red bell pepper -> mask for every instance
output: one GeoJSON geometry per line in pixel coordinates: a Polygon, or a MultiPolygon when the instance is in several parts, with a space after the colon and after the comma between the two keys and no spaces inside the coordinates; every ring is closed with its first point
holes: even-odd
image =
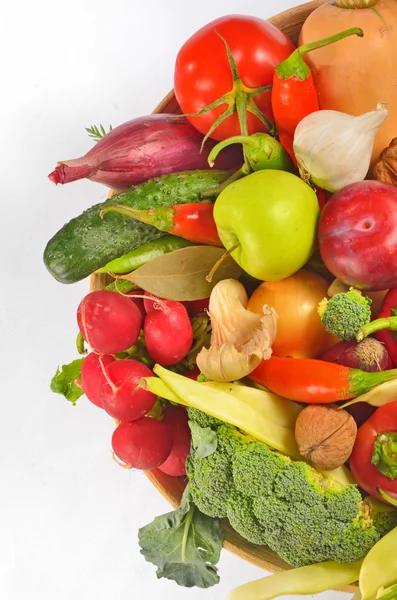
{"type": "Polygon", "coordinates": [[[249,375],[250,379],[282,397],[300,402],[314,404],[324,404],[354,398],[387,381],[397,378],[397,369],[380,372],[367,372],[320,360],[297,358],[284,358],[273,356],[269,359],[262,361],[258,367],[249,375]]]}
{"type": "Polygon", "coordinates": [[[296,127],[304,117],[320,109],[318,96],[311,71],[302,56],[311,51],[326,46],[351,35],[363,36],[363,31],[355,27],[313,43],[301,46],[297,49],[285,60],[276,67],[273,79],[272,98],[272,109],[280,141],[292,158],[296,162],[293,150],[293,140],[296,127]]]}
{"type": "Polygon", "coordinates": [[[390,497],[391,503],[397,500],[397,402],[392,402],[377,409],[373,415],[359,428],[350,461],[350,467],[353,475],[359,486],[371,495],[386,502],[385,494],[390,497]]]}
{"type": "Polygon", "coordinates": [[[139,210],[116,204],[107,204],[100,213],[102,217],[108,212],[113,211],[151,225],[160,230],[199,244],[204,244],[222,247],[223,245],[219,237],[213,215],[214,205],[211,203],[194,203],[192,204],[178,204],[170,206],[165,206],[155,209],[143,210],[139,210]]]}

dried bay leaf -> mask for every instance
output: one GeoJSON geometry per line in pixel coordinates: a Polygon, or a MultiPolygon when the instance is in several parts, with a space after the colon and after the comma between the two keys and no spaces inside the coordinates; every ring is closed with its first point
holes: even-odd
{"type": "Polygon", "coordinates": [[[207,282],[206,277],[217,262],[225,254],[225,249],[211,246],[189,246],[155,258],[129,274],[117,276],[121,279],[127,279],[146,291],[165,299],[178,301],[197,300],[209,297],[214,285],[224,279],[232,278],[238,279],[242,271],[235,261],[229,256],[223,261],[215,273],[211,283],[207,282]]]}

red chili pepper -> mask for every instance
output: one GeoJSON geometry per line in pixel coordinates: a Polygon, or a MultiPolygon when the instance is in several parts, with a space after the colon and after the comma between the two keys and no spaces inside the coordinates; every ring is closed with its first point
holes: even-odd
{"type": "Polygon", "coordinates": [[[108,212],[113,211],[151,225],[162,231],[170,233],[196,243],[218,246],[222,247],[223,245],[219,237],[213,215],[214,204],[210,203],[196,203],[194,204],[179,204],[146,210],[138,210],[117,204],[108,204],[101,210],[101,217],[108,212]]]}
{"type": "Polygon", "coordinates": [[[353,475],[359,486],[368,493],[380,499],[385,501],[385,497],[379,493],[379,489],[393,499],[397,500],[397,402],[392,402],[377,409],[373,415],[359,428],[350,461],[350,467],[353,475]]]}
{"type": "Polygon", "coordinates": [[[320,109],[318,96],[315,86],[312,73],[303,58],[306,53],[333,43],[351,35],[363,36],[362,30],[358,28],[351,28],[340,33],[310,44],[304,45],[297,49],[285,60],[276,67],[273,78],[272,99],[272,109],[280,141],[292,158],[296,162],[293,150],[293,142],[295,130],[302,119],[308,115],[320,109]]]}
{"type": "Polygon", "coordinates": [[[273,356],[269,359],[264,361],[250,374],[249,378],[282,397],[300,402],[314,404],[324,404],[354,398],[387,381],[397,378],[397,369],[380,372],[367,372],[357,369],[353,369],[337,364],[314,359],[290,358],[284,358],[273,356]]]}
{"type": "Polygon", "coordinates": [[[388,291],[383,300],[381,307],[381,311],[376,319],[362,329],[360,333],[364,336],[369,335],[373,333],[375,338],[379,341],[383,343],[390,357],[394,367],[397,367],[397,331],[395,331],[397,328],[397,288],[393,288],[388,291]]]}

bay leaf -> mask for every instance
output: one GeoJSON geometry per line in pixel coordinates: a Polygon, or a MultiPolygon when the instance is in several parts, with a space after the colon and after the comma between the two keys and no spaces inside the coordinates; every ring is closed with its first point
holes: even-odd
{"type": "Polygon", "coordinates": [[[197,300],[209,297],[214,285],[224,279],[232,278],[237,280],[243,272],[230,255],[221,264],[215,273],[211,284],[205,279],[213,267],[224,254],[226,249],[212,246],[189,246],[163,255],[153,259],[129,274],[117,276],[121,279],[126,279],[134,283],[140,288],[164,299],[180,301],[197,300]]]}

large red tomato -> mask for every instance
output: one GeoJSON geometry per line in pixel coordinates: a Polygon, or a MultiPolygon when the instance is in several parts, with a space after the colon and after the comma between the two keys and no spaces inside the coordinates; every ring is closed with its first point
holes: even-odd
{"type": "MultiPolygon", "coordinates": [[[[259,18],[239,15],[230,15],[216,19],[199,30],[188,39],[179,51],[176,61],[174,83],[175,95],[183,113],[196,113],[236,87],[248,95],[247,109],[254,101],[270,122],[272,118],[270,91],[256,94],[254,89],[272,84],[274,68],[292,53],[295,47],[291,40],[283,33],[271,24],[259,18]],[[228,44],[235,61],[242,85],[233,85],[232,71],[228,59],[225,43],[217,33],[221,35],[228,44]]],[[[193,126],[206,135],[214,122],[227,108],[227,103],[223,104],[198,117],[187,117],[193,126]]],[[[210,136],[217,140],[222,140],[241,133],[238,116],[235,111],[219,125],[210,136]]],[[[267,130],[264,123],[256,116],[248,112],[247,117],[248,133],[267,130]]],[[[236,92],[230,96],[230,103],[234,103],[236,92]]]]}

